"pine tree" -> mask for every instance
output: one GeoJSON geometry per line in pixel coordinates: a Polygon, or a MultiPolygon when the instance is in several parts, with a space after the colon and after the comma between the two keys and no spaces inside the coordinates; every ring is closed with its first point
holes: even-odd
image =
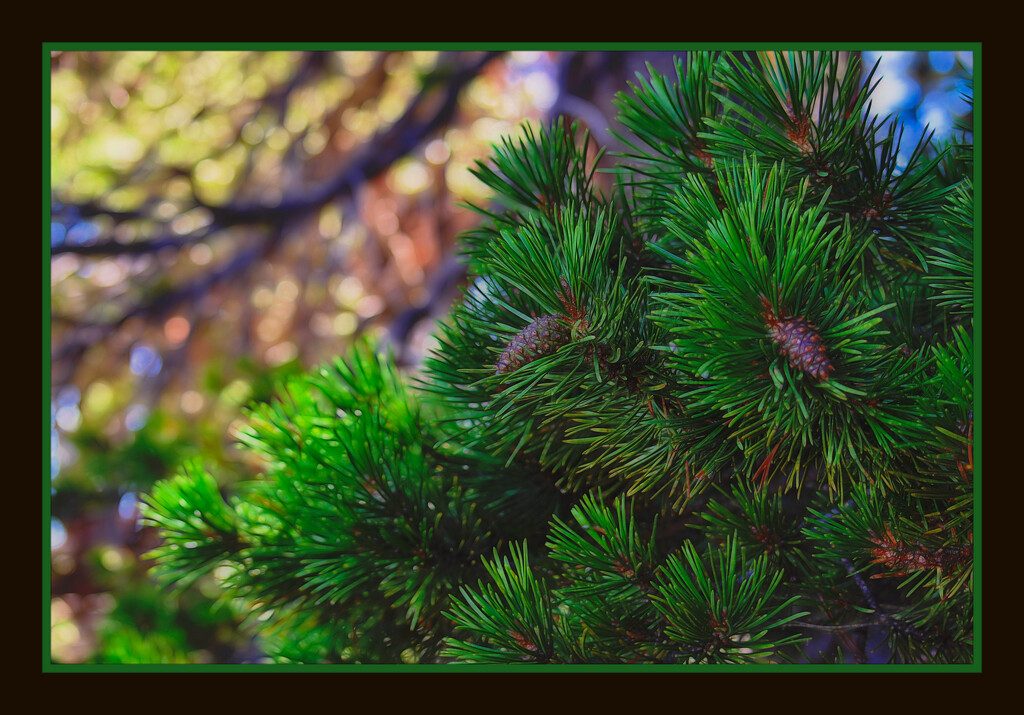
{"type": "Polygon", "coordinates": [[[689,664],[854,662],[971,663],[974,656],[973,169],[969,126],[956,142],[936,149],[925,136],[900,167],[901,128],[870,113],[874,73],[834,53],[688,54],[668,77],[652,71],[619,94],[617,135],[628,149],[617,159],[611,196],[598,189],[596,167],[603,157],[587,133],[562,119],[504,140],[474,174],[494,192],[479,226],[461,239],[472,278],[417,378],[401,375],[371,342],[283,388],[277,401],[253,407],[240,441],[266,459],[263,476],[223,497],[214,476],[195,463],[151,491],[144,514],[165,538],[154,554],[157,577],[180,587],[213,570],[228,597],[250,608],[264,648],[278,662],[422,663],[689,664]]]}

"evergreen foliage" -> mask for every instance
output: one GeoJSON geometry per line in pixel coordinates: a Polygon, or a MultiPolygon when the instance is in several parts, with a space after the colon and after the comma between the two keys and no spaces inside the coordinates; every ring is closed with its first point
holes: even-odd
{"type": "Polygon", "coordinates": [[[973,659],[973,292],[973,194],[970,131],[940,151],[923,138],[906,167],[896,166],[901,130],[869,112],[874,73],[833,53],[689,54],[668,78],[652,72],[617,97],[623,153],[611,197],[595,188],[599,154],[589,136],[563,120],[503,142],[474,173],[495,192],[482,224],[462,238],[472,278],[416,382],[396,372],[369,342],[312,375],[291,380],[274,402],[256,406],[240,441],[265,457],[266,472],[225,500],[200,464],[155,487],[144,512],[166,541],[154,554],[158,578],[183,585],[213,569],[227,594],[249,604],[269,655],[286,662],[663,663],[690,664],[851,662],[970,663],[973,659]]]}

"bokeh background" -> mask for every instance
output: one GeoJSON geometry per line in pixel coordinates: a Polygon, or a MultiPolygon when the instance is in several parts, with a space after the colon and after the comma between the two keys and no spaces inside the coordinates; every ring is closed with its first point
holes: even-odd
{"type": "MultiPolygon", "coordinates": [[[[249,403],[270,399],[280,380],[338,356],[356,336],[371,332],[412,372],[430,346],[433,326],[447,311],[466,275],[457,257],[457,237],[478,220],[465,204],[486,205],[487,196],[468,168],[488,156],[491,143],[562,114],[582,123],[607,150],[605,166],[615,163],[614,96],[648,64],[668,74],[676,52],[610,51],[138,51],[53,49],[50,53],[50,443],[50,648],[52,663],[257,663],[265,661],[244,608],[221,595],[215,572],[179,594],[158,588],[148,577],[145,555],[158,541],[152,529],[139,525],[138,496],[189,459],[202,459],[225,487],[258,474],[261,465],[236,448],[233,435],[249,403]]],[[[936,144],[956,138],[956,120],[969,117],[973,58],[970,51],[862,52],[867,68],[879,63],[873,111],[904,121],[904,161],[922,134],[933,129],[936,144]]]]}

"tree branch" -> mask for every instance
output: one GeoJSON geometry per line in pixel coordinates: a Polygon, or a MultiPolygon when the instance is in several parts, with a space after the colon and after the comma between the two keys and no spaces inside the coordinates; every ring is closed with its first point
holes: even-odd
{"type": "MultiPolygon", "coordinates": [[[[179,237],[171,236],[128,244],[110,239],[86,245],[62,244],[51,248],[51,257],[67,253],[86,255],[110,255],[151,252],[170,246],[179,246],[203,240],[224,229],[235,226],[257,224],[280,224],[319,209],[328,202],[353,193],[360,185],[382,173],[396,161],[417,147],[434,131],[448,122],[454,114],[461,91],[490,61],[502,53],[493,51],[486,53],[470,64],[455,71],[445,86],[439,106],[426,120],[420,120],[421,109],[430,93],[425,91],[417,95],[400,118],[385,132],[377,135],[361,154],[332,178],[310,192],[274,203],[263,200],[222,205],[208,205],[197,199],[196,205],[211,212],[214,221],[204,230],[179,237]]],[[[105,215],[123,219],[146,218],[138,211],[114,212],[103,210],[94,203],[75,207],[84,216],[105,215]]]]}

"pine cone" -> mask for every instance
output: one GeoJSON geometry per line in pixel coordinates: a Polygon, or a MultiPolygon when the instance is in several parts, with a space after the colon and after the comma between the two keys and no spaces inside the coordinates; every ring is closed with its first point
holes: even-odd
{"type": "Polygon", "coordinates": [[[798,317],[787,317],[769,322],[770,338],[780,346],[780,352],[787,358],[791,367],[798,368],[820,381],[825,381],[834,370],[816,327],[805,319],[798,317]]]}
{"type": "Polygon", "coordinates": [[[497,362],[495,375],[512,372],[524,365],[552,352],[571,340],[571,329],[560,316],[546,315],[534,320],[512,339],[497,362]]]}

